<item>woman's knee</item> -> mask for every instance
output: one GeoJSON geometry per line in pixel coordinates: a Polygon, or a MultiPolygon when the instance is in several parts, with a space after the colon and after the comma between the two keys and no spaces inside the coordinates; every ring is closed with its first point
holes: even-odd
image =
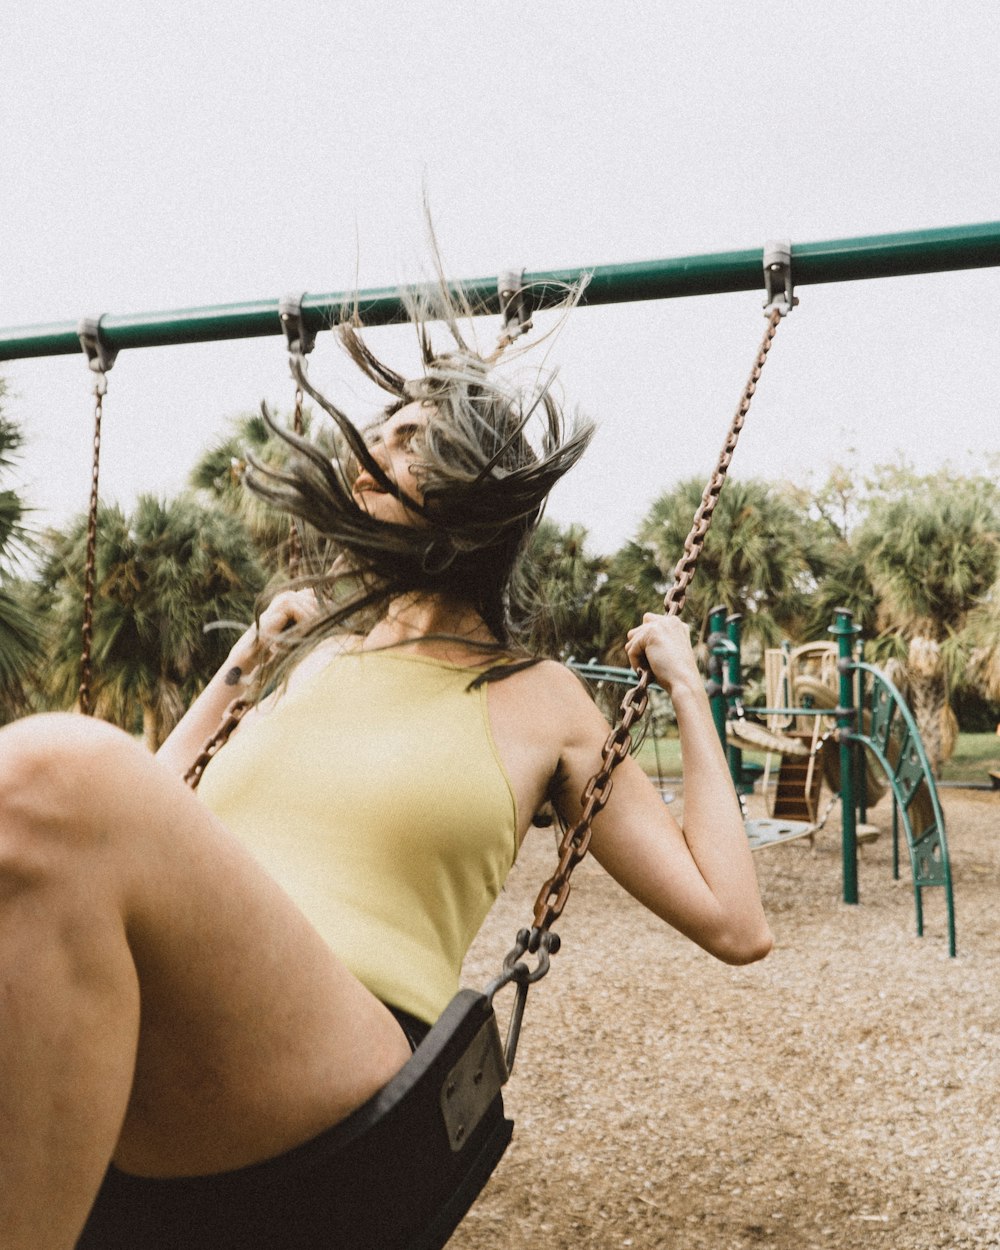
{"type": "Polygon", "coordinates": [[[53,713],[26,718],[0,729],[0,840],[32,834],[50,840],[58,837],[80,844],[86,841],[89,833],[100,826],[90,818],[99,802],[102,784],[115,776],[125,755],[136,749],[126,734],[107,723],[67,713],[53,713]]]}

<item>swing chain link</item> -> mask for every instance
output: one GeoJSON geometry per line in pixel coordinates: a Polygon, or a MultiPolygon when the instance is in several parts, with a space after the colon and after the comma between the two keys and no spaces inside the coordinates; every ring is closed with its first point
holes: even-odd
{"type": "MultiPolygon", "coordinates": [[[[299,577],[303,551],[302,539],[297,518],[291,517],[288,550],[288,574],[291,579],[299,577]]],[[[303,411],[304,393],[302,387],[297,382],[295,392],[293,423],[293,431],[296,436],[301,436],[303,432],[303,411]]],[[[306,363],[303,356],[296,357],[304,371],[306,363]]]]}
{"type": "Polygon", "coordinates": [[[94,425],[90,496],[88,504],[81,643],[80,678],[78,689],[78,703],[81,714],[92,715],[92,699],[91,695],[94,598],[96,574],[96,552],[98,521],[100,458],[103,398],[107,392],[107,374],[116,362],[117,350],[109,346],[102,336],[99,318],[83,318],[78,324],[77,333],[90,370],[95,376],[93,391],[94,399],[94,425]]]}
{"type": "Polygon", "coordinates": [[[184,776],[183,780],[192,790],[196,789],[208,764],[225,744],[251,706],[251,700],[241,695],[232,701],[227,707],[218,728],[206,742],[201,751],[184,776]]]}
{"type": "Polygon", "coordinates": [[[508,1077],[513,1070],[529,988],[549,972],[551,956],[558,952],[561,942],[560,936],[555,932],[524,928],[518,931],[514,946],[505,957],[500,974],[485,987],[484,994],[491,1008],[497,992],[510,983],[516,984],[515,996],[504,1045],[504,1060],[508,1077]],[[533,970],[521,959],[528,952],[539,956],[533,970]]]}
{"type": "MultiPolygon", "coordinates": [[[[302,310],[305,294],[284,297],[279,303],[279,315],[288,346],[290,371],[296,382],[293,430],[296,435],[302,436],[304,423],[303,416],[304,390],[302,381],[307,367],[306,355],[315,347],[316,333],[307,328],[302,310]]],[[[253,703],[252,697],[240,696],[228,705],[218,727],[205,743],[201,751],[185,774],[183,780],[193,790],[197,788],[208,764],[227,742],[253,703]]],[[[294,517],[290,527],[288,554],[288,571],[291,578],[298,577],[302,553],[301,537],[294,517]]]]}
{"type": "MultiPolygon", "coordinates": [[[[647,711],[652,673],[643,667],[635,685],[624,695],[616,722],[603,747],[601,768],[588,782],[581,797],[582,811],[576,823],[566,829],[559,846],[559,862],[555,872],[544,884],[537,898],[534,913],[534,928],[545,933],[560,916],[570,893],[572,872],[588,851],[592,835],[591,822],[606,805],[612,790],[612,772],[631,751],[631,728],[647,711]]],[[[666,615],[680,615],[735,448],[782,314],[779,308],[767,312],[767,328],[713,473],[706,487],[684,545],[684,550],[673,571],[673,581],[663,603],[666,615]]]]}
{"type": "MultiPolygon", "coordinates": [[[[304,390],[298,379],[300,373],[304,374],[307,367],[306,356],[314,349],[317,334],[306,326],[303,308],[306,292],[300,294],[284,296],[279,302],[279,317],[285,334],[289,355],[290,370],[296,383],[292,429],[295,435],[301,437],[303,433],[303,416],[304,390]]],[[[293,516],[290,526],[288,553],[288,571],[291,578],[298,578],[302,557],[302,539],[297,520],[293,516]]]]}
{"type": "Polygon", "coordinates": [[[767,315],[767,328],[751,372],[721,451],[716,468],[709,480],[694,518],[691,530],[684,544],[683,552],[673,571],[673,582],[665,598],[664,607],[667,615],[679,615],[694,573],[741,431],[778,326],[783,315],[780,309],[774,309],[767,315]]]}
{"type": "Polygon", "coordinates": [[[78,702],[81,713],[88,716],[92,714],[91,686],[92,682],[92,655],[94,596],[96,573],[96,556],[101,436],[101,427],[103,412],[103,396],[106,392],[106,377],[102,372],[94,388],[95,405],[91,486],[88,508],[81,641],[80,680],[78,690],[78,702]]]}

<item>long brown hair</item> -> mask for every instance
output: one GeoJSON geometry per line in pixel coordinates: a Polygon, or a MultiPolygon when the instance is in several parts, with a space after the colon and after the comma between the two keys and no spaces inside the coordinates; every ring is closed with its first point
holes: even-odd
{"type": "MultiPolygon", "coordinates": [[[[464,602],[479,614],[497,641],[496,651],[521,655],[533,603],[519,564],[525,545],[539,522],[550,489],[580,457],[593,435],[592,423],[575,415],[567,421],[553,393],[554,374],[524,369],[526,346],[482,356],[461,332],[460,319],[475,315],[462,290],[440,279],[437,283],[403,295],[419,338],[423,374],[408,380],[374,355],[351,315],[334,328],[342,344],[363,373],[393,397],[381,421],[414,400],[427,404],[428,420],[416,443],[423,502],[405,501],[420,514],[420,525],[395,524],[370,515],[352,496],[352,486],[363,468],[381,487],[399,497],[399,490],[372,456],[363,430],[313,386],[300,368],[299,383],[336,424],[338,450],[334,455],[275,423],[264,406],[265,419],[295,451],[290,467],[281,470],[254,463],[247,475],[248,486],[273,504],[301,520],[312,537],[312,572],[298,583],[314,586],[325,611],[295,642],[296,650],[333,634],[367,629],[397,597],[410,593],[439,595],[464,602]],[[438,351],[431,341],[430,322],[443,322],[451,339],[448,350],[438,351]]],[[[565,305],[576,303],[581,287],[568,290],[565,305]]]]}

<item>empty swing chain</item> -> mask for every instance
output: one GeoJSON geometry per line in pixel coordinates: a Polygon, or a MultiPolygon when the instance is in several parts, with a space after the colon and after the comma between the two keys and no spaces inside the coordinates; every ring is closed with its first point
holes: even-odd
{"type": "Polygon", "coordinates": [[[91,690],[94,595],[96,575],[96,552],[98,521],[100,456],[103,409],[103,398],[107,391],[107,375],[116,360],[117,350],[110,348],[101,335],[100,319],[82,319],[78,326],[78,335],[90,369],[96,376],[93,392],[95,401],[91,487],[88,507],[81,643],[80,678],[78,689],[78,702],[81,713],[89,716],[92,712],[91,690]]]}
{"type": "Polygon", "coordinates": [[[80,678],[78,692],[80,710],[85,716],[92,713],[91,699],[93,619],[94,591],[96,568],[97,515],[98,509],[100,453],[103,392],[95,386],[95,406],[91,486],[88,506],[81,643],[80,678]]]}
{"type": "MultiPolygon", "coordinates": [[[[303,311],[304,294],[283,297],[279,303],[279,316],[288,347],[291,372],[296,381],[293,432],[300,437],[303,432],[304,389],[298,377],[306,370],[306,357],[315,346],[316,332],[307,327],[303,311]]],[[[240,695],[227,706],[219,725],[185,774],[183,779],[190,788],[196,789],[208,764],[226,743],[252,704],[252,698],[240,695]]],[[[293,517],[290,530],[288,564],[290,577],[295,578],[299,573],[302,554],[301,536],[296,521],[293,517]]]]}
{"type": "MultiPolygon", "coordinates": [[[[293,517],[291,520],[288,551],[288,569],[289,577],[295,580],[299,575],[303,552],[301,536],[297,519],[293,517]]],[[[297,382],[295,391],[293,422],[293,431],[297,436],[301,436],[303,431],[303,409],[304,393],[302,387],[297,382]]]]}
{"type": "MultiPolygon", "coordinates": [[[[604,744],[600,769],[588,782],[581,797],[583,807],[577,823],[566,828],[559,846],[559,861],[555,872],[544,884],[536,899],[532,928],[519,930],[513,948],[507,953],[500,976],[486,988],[490,1000],[500,987],[512,981],[517,982],[517,995],[504,1049],[508,1071],[512,1068],[528,986],[548,973],[550,957],[559,950],[559,936],[550,929],[562,912],[570,892],[572,873],[588,852],[592,836],[592,821],[610,800],[613,772],[631,750],[631,729],[647,710],[652,673],[646,668],[641,669],[635,686],[625,694],[614,726],[604,744]],[[539,954],[534,970],[521,961],[524,953],[539,954]]],[[[680,615],[740,433],[780,320],[791,305],[790,300],[784,307],[772,305],[767,310],[767,328],[714,471],[707,484],[680,557],[673,571],[673,581],[663,603],[666,615],[680,615]]]]}
{"type": "MultiPolygon", "coordinates": [[[[296,382],[293,419],[293,431],[296,436],[302,437],[304,424],[303,417],[304,391],[299,375],[305,373],[307,365],[306,356],[312,351],[316,341],[316,332],[307,327],[303,309],[306,292],[300,294],[284,296],[279,303],[279,316],[286,339],[292,375],[296,382]]],[[[303,552],[302,537],[297,519],[293,517],[290,526],[288,553],[288,575],[293,579],[299,576],[303,552]]]]}

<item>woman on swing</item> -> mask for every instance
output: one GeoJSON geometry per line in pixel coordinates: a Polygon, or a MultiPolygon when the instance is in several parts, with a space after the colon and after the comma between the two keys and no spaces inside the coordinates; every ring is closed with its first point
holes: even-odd
{"type": "MultiPolygon", "coordinates": [[[[110,1166],[141,1177],[205,1176],[267,1161],[280,1181],[286,1153],[339,1122],[394,1076],[456,989],[462,960],[539,809],[550,802],[564,821],[576,820],[583,788],[598,766],[609,727],[575,676],[560,664],[526,655],[517,641],[526,613],[518,562],[552,486],[583,452],[591,428],[578,424],[567,432],[546,386],[519,394],[466,345],[443,287],[435,306],[417,311],[447,320],[456,348],[437,356],[421,327],[424,375],[409,382],[380,363],[350,327],[341,334],[355,361],[394,398],[366,439],[331,406],[350,451],[332,463],[299,439],[295,468],[256,479],[257,490],[306,520],[341,553],[330,574],[310,589],[277,594],[154,758],[110,725],[67,714],[32,717],[0,730],[0,1244],[7,1250],[71,1250],[110,1166]],[[271,688],[208,767],[197,796],[182,781],[227,706],[256,677],[255,688],[271,688]],[[544,431],[533,450],[527,431],[539,419],[544,431]]],[[[771,946],[739,809],[684,624],[648,612],[627,637],[627,656],[671,692],[686,764],[683,831],[633,759],[620,764],[609,804],[594,820],[591,851],[631,895],[713,955],[734,965],[761,959],[771,946]]]]}

